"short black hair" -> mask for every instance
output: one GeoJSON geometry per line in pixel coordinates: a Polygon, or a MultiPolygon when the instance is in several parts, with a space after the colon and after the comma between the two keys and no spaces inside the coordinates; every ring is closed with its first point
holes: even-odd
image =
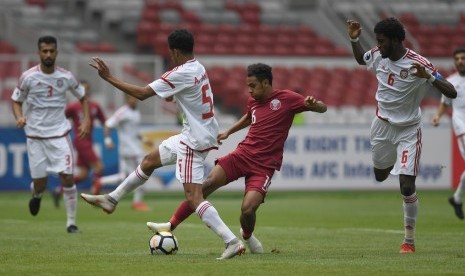
{"type": "Polygon", "coordinates": [[[248,66],[247,69],[247,76],[250,77],[255,76],[260,82],[266,79],[269,81],[270,85],[272,85],[273,76],[272,75],[272,70],[271,66],[261,63],[256,63],[258,64],[253,64],[248,66]]]}
{"type": "Polygon", "coordinates": [[[168,44],[170,49],[176,49],[180,51],[184,54],[191,54],[193,53],[194,43],[194,38],[193,34],[189,31],[185,29],[178,29],[171,32],[168,37],[168,44]]]}
{"type": "Polygon", "coordinates": [[[461,46],[463,47],[458,47],[454,50],[453,55],[454,56],[457,54],[461,53],[465,53],[465,47],[461,46]]]}
{"type": "Polygon", "coordinates": [[[40,45],[41,43],[50,44],[56,44],[54,45],[58,46],[57,41],[57,40],[54,36],[46,35],[48,36],[43,36],[38,39],[38,47],[40,50],[40,45]]]}
{"type": "Polygon", "coordinates": [[[389,38],[390,39],[394,39],[394,38],[400,41],[401,42],[406,39],[405,38],[405,30],[403,25],[398,19],[393,17],[389,17],[389,18],[384,19],[379,22],[375,25],[374,30],[375,34],[381,34],[389,38]]]}

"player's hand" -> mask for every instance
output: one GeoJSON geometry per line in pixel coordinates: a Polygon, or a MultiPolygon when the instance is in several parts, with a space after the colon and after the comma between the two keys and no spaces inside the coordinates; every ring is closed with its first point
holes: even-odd
{"type": "Polygon", "coordinates": [[[112,137],[107,136],[109,137],[105,137],[104,140],[104,144],[106,148],[106,149],[110,150],[114,148],[114,144],[111,138],[112,137]]]}
{"type": "Polygon", "coordinates": [[[222,140],[224,140],[228,138],[229,136],[230,135],[226,132],[222,132],[224,133],[219,133],[217,137],[218,144],[221,145],[222,145],[222,140]]]}
{"type": "Polygon", "coordinates": [[[432,125],[435,126],[435,127],[439,125],[439,123],[440,119],[438,115],[434,115],[431,121],[432,125]]]}
{"type": "Polygon", "coordinates": [[[306,107],[311,109],[316,106],[317,100],[312,96],[307,96],[305,99],[305,103],[304,103],[306,107]]]}
{"type": "Polygon", "coordinates": [[[79,127],[79,137],[82,139],[88,137],[90,134],[90,121],[88,120],[84,120],[79,127]]]}
{"type": "Polygon", "coordinates": [[[358,38],[361,34],[362,29],[360,23],[354,20],[349,19],[348,21],[347,19],[348,33],[349,37],[352,39],[354,39],[358,38]]]}
{"type": "Polygon", "coordinates": [[[18,128],[22,128],[26,125],[27,119],[27,117],[23,117],[25,116],[18,118],[16,124],[16,125],[18,128]]]}
{"type": "Polygon", "coordinates": [[[93,57],[92,59],[93,63],[91,62],[88,64],[92,67],[96,69],[97,69],[99,76],[103,79],[107,80],[110,76],[110,71],[107,65],[103,60],[98,57],[93,57]]]}
{"type": "Polygon", "coordinates": [[[425,66],[422,65],[422,64],[415,62],[413,63],[412,63],[410,68],[409,69],[409,73],[410,71],[411,75],[421,78],[429,79],[431,76],[431,74],[426,71],[425,66]]]}

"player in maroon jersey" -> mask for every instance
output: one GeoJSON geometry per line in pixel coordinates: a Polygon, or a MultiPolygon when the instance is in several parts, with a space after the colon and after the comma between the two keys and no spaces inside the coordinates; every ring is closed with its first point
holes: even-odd
{"type": "MultiPolygon", "coordinates": [[[[84,138],[80,138],[78,135],[74,135],[74,144],[77,154],[77,160],[76,164],[79,171],[75,175],[74,182],[79,183],[87,178],[91,169],[92,171],[92,185],[91,192],[94,194],[99,194],[101,185],[100,179],[103,169],[103,164],[93,148],[93,141],[92,134],[84,138]]],[[[66,117],[71,120],[74,133],[77,131],[83,117],[83,111],[78,101],[67,105],[65,112],[66,117]]],[[[97,119],[103,127],[104,126],[106,119],[102,109],[99,104],[94,101],[89,100],[90,107],[91,127],[90,131],[93,132],[94,122],[97,119]]],[[[54,191],[53,195],[55,206],[58,207],[61,190],[61,186],[54,191]]],[[[90,100],[90,84],[84,80],[80,82],[84,86],[86,95],[90,100]]]]}
{"type": "MultiPolygon", "coordinates": [[[[232,134],[250,125],[250,128],[246,137],[232,153],[218,159],[215,166],[204,181],[202,189],[205,198],[219,188],[241,177],[245,177],[245,193],[241,208],[240,222],[242,235],[252,253],[263,253],[263,248],[259,240],[253,235],[256,219],[256,211],[263,202],[275,170],[280,170],[282,161],[284,144],[293,121],[294,115],[304,111],[312,111],[320,113],[326,112],[327,108],[325,104],[310,96],[305,97],[293,91],[274,89],[272,85],[272,67],[260,63],[248,66],[247,73],[247,83],[251,97],[248,101],[246,114],[228,130],[218,135],[218,140],[220,144],[232,134]]],[[[169,231],[173,230],[194,211],[189,206],[188,202],[184,201],[178,208],[168,223],[158,223],[148,222],[147,226],[153,231],[169,231]]]]}

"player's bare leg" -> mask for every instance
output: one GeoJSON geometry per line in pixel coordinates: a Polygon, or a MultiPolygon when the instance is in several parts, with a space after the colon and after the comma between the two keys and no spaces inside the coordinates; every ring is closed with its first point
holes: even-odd
{"type": "Polygon", "coordinates": [[[390,174],[390,173],[393,168],[393,166],[390,167],[385,169],[372,168],[374,169],[374,173],[376,181],[381,182],[387,179],[390,174]]]}
{"type": "Polygon", "coordinates": [[[145,183],[153,172],[156,169],[163,166],[160,159],[159,149],[157,148],[145,156],[141,164],[128,176],[123,181],[115,190],[108,194],[102,195],[92,195],[81,193],[81,197],[87,202],[92,205],[102,208],[105,213],[110,214],[114,211],[118,203],[123,196],[133,191],[145,183]]]}
{"type": "Polygon", "coordinates": [[[240,232],[246,243],[250,251],[255,254],[259,254],[265,252],[261,243],[253,234],[254,229],[256,222],[256,212],[264,199],[263,195],[259,192],[255,191],[248,191],[244,197],[241,208],[241,214],[240,219],[241,227],[240,232]]]}

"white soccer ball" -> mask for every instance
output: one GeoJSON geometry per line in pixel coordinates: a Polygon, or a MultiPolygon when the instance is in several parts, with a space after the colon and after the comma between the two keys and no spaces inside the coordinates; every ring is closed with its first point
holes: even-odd
{"type": "Polygon", "coordinates": [[[150,238],[149,243],[149,247],[152,255],[172,255],[177,253],[178,249],[178,242],[175,236],[170,232],[159,232],[150,238]]]}

